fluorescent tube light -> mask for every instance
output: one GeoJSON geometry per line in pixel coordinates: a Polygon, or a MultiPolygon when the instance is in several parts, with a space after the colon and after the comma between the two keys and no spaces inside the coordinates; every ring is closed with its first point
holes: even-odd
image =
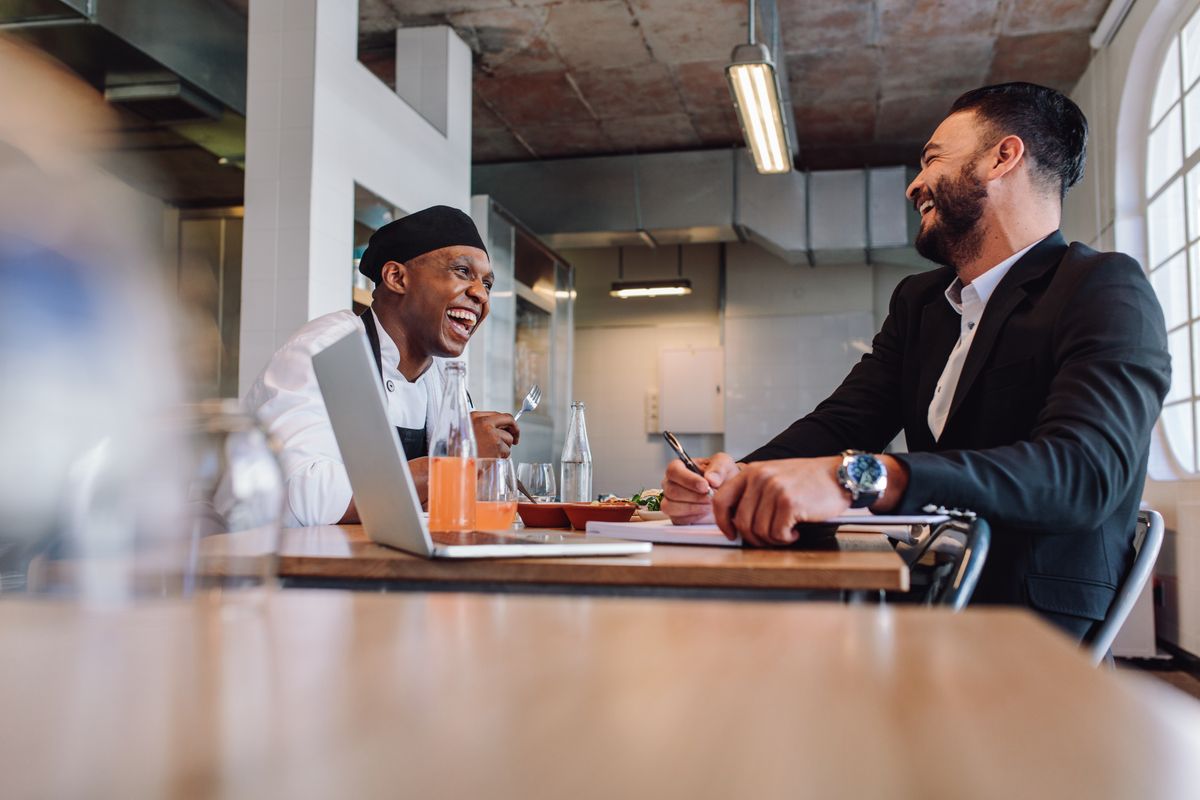
{"type": "Polygon", "coordinates": [[[788,123],[783,113],[775,68],[766,46],[762,44],[744,44],[733,49],[732,62],[725,70],[746,142],[751,151],[758,172],[764,174],[776,174],[790,172],[792,167],[787,131],[788,123]]]}
{"type": "Polygon", "coordinates": [[[690,280],[678,278],[674,279],[641,281],[618,281],[613,283],[610,292],[611,296],[623,299],[648,297],[679,296],[691,294],[692,290],[690,280]]]}

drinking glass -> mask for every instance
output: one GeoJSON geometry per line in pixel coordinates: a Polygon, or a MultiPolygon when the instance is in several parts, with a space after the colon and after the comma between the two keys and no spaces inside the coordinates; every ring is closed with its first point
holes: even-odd
{"type": "Polygon", "coordinates": [[[553,502],[556,496],[555,472],[553,463],[521,463],[518,468],[518,477],[529,493],[539,502],[553,502]]]}
{"type": "Polygon", "coordinates": [[[476,482],[476,529],[497,531],[506,530],[512,527],[517,507],[518,493],[511,459],[491,458],[478,458],[476,462],[477,475],[476,482]]]}
{"type": "Polygon", "coordinates": [[[209,400],[191,407],[188,432],[193,456],[189,478],[188,507],[192,540],[190,574],[191,588],[238,589],[275,586],[279,533],[285,498],[284,483],[275,448],[256,421],[233,400],[209,400]]]}

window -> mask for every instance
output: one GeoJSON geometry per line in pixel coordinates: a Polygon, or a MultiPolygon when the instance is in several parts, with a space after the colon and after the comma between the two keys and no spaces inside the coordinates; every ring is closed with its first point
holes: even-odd
{"type": "Polygon", "coordinates": [[[1187,473],[1200,473],[1198,437],[1200,433],[1200,10],[1195,11],[1171,40],[1156,85],[1151,109],[1145,176],[1148,268],[1150,279],[1164,310],[1173,369],[1172,385],[1162,412],[1162,423],[1172,455],[1187,473]]]}

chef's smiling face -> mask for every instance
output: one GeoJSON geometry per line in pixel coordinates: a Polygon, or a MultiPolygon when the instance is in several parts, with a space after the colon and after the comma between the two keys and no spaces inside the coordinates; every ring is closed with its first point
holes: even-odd
{"type": "Polygon", "coordinates": [[[401,313],[405,323],[406,336],[432,357],[452,358],[461,355],[467,343],[489,312],[489,296],[495,278],[487,253],[480,249],[467,246],[453,246],[435,250],[412,259],[405,264],[405,287],[401,313]]]}

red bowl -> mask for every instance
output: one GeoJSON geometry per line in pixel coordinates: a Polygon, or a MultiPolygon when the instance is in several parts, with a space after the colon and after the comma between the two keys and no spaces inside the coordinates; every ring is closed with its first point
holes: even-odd
{"type": "Polygon", "coordinates": [[[585,531],[587,523],[591,521],[610,522],[628,522],[637,506],[633,502],[628,503],[573,503],[565,504],[565,512],[573,528],[585,531]]]}
{"type": "Polygon", "coordinates": [[[568,528],[570,523],[565,512],[563,503],[539,503],[519,502],[517,511],[526,526],[532,528],[568,528]]]}

